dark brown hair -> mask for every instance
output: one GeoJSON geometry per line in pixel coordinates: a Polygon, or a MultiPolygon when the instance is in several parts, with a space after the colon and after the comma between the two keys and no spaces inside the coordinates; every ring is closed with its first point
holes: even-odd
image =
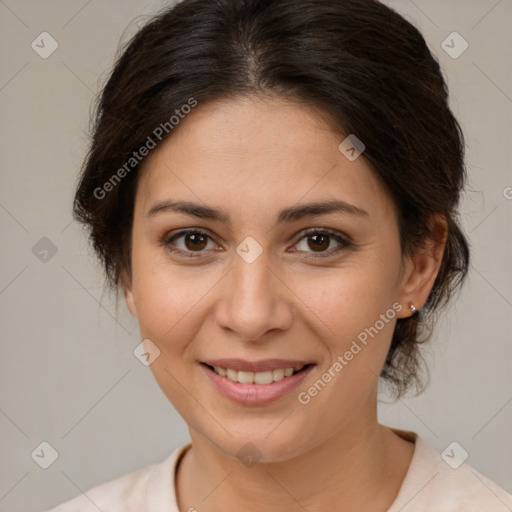
{"type": "Polygon", "coordinates": [[[130,245],[135,193],[143,162],[133,158],[141,148],[168,138],[188,106],[212,100],[243,95],[275,94],[300,100],[329,113],[340,135],[354,134],[367,146],[363,155],[394,200],[399,216],[400,235],[403,254],[409,254],[434,236],[429,221],[434,213],[446,216],[449,232],[440,270],[426,305],[414,316],[397,320],[392,342],[381,376],[392,386],[398,398],[413,384],[421,385],[419,344],[430,339],[434,316],[466,278],[469,262],[469,245],[457,222],[457,208],[465,177],[463,133],[448,104],[448,90],[439,65],[419,31],[396,12],[375,0],[186,0],[156,15],[131,39],[121,53],[99,98],[90,148],[82,170],[74,204],[74,217],[87,226],[94,249],[103,263],[108,283],[118,290],[124,272],[130,273],[130,245]]]}

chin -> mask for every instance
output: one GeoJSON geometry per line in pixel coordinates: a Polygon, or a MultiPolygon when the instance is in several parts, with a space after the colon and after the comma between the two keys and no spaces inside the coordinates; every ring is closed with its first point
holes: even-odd
{"type": "Polygon", "coordinates": [[[302,424],[296,424],[291,431],[288,425],[284,425],[286,419],[281,426],[278,422],[271,425],[266,421],[264,427],[258,422],[250,424],[246,421],[235,429],[232,424],[228,434],[222,428],[211,433],[211,424],[206,426],[207,430],[202,429],[201,435],[204,437],[220,451],[229,456],[240,460],[249,467],[255,463],[276,463],[290,460],[313,448],[316,443],[305,440],[318,439],[312,430],[308,429],[302,424]]]}

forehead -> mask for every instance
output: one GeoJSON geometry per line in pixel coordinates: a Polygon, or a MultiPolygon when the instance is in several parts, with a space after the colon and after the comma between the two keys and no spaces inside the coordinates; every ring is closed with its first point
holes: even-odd
{"type": "Polygon", "coordinates": [[[338,148],[345,137],[333,130],[325,114],[312,106],[275,97],[268,98],[251,97],[213,101],[198,105],[179,125],[169,138],[159,145],[144,163],[144,171],[140,181],[137,196],[137,205],[146,212],[154,202],[174,198],[198,200],[218,206],[227,205],[249,208],[251,203],[277,209],[285,203],[336,198],[355,203],[366,209],[376,211],[389,208],[389,198],[366,160],[362,156],[351,162],[338,148]]]}

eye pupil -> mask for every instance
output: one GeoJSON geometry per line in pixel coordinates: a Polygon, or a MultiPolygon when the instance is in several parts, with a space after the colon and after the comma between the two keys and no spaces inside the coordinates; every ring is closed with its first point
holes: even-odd
{"type": "Polygon", "coordinates": [[[200,250],[204,248],[207,244],[207,237],[204,235],[196,233],[190,233],[185,236],[185,243],[186,247],[190,250],[200,250]]]}
{"type": "Polygon", "coordinates": [[[321,252],[316,250],[319,250],[317,249],[323,250],[327,249],[329,245],[329,235],[317,234],[308,237],[309,242],[313,241],[314,245],[310,245],[310,248],[314,250],[314,251],[321,252]]]}

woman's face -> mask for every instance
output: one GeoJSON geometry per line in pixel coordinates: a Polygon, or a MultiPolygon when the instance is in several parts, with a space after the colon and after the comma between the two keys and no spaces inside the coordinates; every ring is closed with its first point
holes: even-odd
{"type": "Polygon", "coordinates": [[[409,316],[408,301],[412,285],[410,260],[402,263],[395,207],[363,158],[349,159],[338,148],[343,139],[332,131],[313,108],[279,99],[244,98],[199,104],[180,124],[173,135],[150,155],[137,190],[132,238],[132,274],[126,289],[128,307],[139,320],[141,335],[154,360],[150,367],[159,385],[187,423],[193,436],[202,436],[225,453],[235,455],[249,442],[258,448],[262,462],[282,460],[304,453],[343,431],[357,430],[375,420],[375,404],[378,376],[385,361],[397,317],[409,316]],[[290,369],[306,365],[305,369],[289,377],[290,369]],[[229,369],[227,377],[224,370],[212,370],[209,365],[229,369]]]}

